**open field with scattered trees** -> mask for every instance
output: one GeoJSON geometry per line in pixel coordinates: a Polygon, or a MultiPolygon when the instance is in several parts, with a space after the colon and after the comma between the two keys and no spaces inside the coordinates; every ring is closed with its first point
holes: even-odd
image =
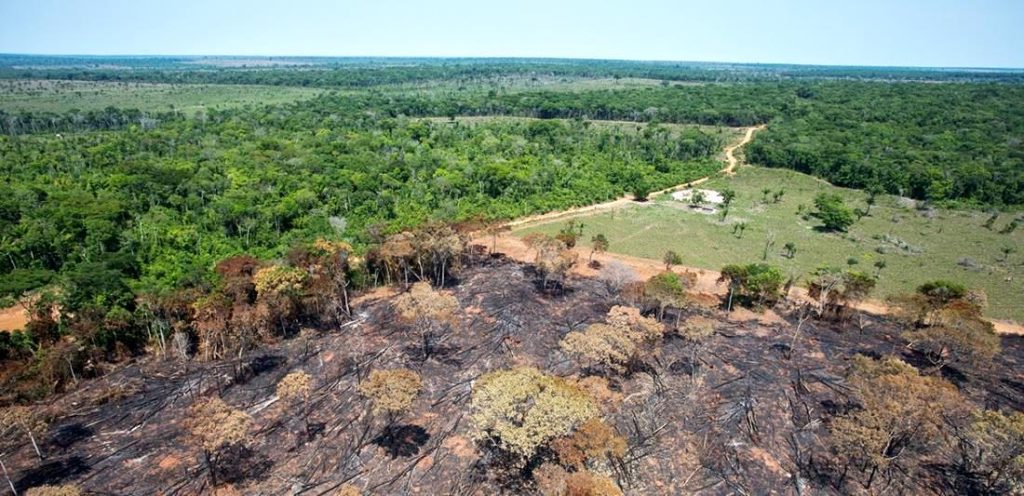
{"type": "Polygon", "coordinates": [[[313,97],[321,93],[318,89],[270,86],[206,85],[124,82],[102,82],[47,80],[0,80],[0,110],[10,113],[62,113],[76,110],[81,112],[100,111],[112,107],[155,113],[173,112],[190,116],[213,109],[283,104],[313,97]]]}
{"type": "MultiPolygon", "coordinates": [[[[993,213],[976,210],[952,210],[916,205],[915,201],[879,194],[869,209],[867,192],[834,187],[815,178],[795,172],[747,166],[738,170],[735,176],[716,178],[698,187],[709,191],[732,191],[736,194],[723,221],[721,204],[702,211],[688,201],[678,201],[665,194],[654,201],[578,218],[583,227],[582,239],[587,240],[599,233],[608,237],[609,251],[658,260],[670,249],[681,256],[681,265],[717,270],[727,264],[752,260],[765,261],[781,268],[800,285],[805,285],[811,272],[822,266],[848,267],[878,275],[878,298],[909,291],[928,280],[949,279],[987,290],[990,299],[989,316],[1024,321],[1024,230],[1010,225],[1024,223],[1020,213],[1000,214],[988,225],[993,213]],[[821,193],[838,193],[850,207],[869,211],[845,232],[822,232],[820,219],[813,217],[815,196],[821,193]]],[[[564,227],[565,219],[516,231],[521,235],[537,232],[555,234],[564,227]]]]}

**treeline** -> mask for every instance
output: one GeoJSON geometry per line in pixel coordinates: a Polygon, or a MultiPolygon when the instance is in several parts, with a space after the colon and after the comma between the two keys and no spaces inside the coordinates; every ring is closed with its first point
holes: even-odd
{"type": "Polygon", "coordinates": [[[875,189],[923,200],[981,205],[1024,205],[1024,109],[1019,104],[1024,98],[1024,86],[954,84],[932,85],[846,83],[797,87],[795,99],[747,149],[748,159],[755,164],[792,169],[821,177],[835,184],[855,188],[875,189]]]}
{"type": "Polygon", "coordinates": [[[184,114],[177,112],[146,112],[136,109],[125,109],[113,107],[108,107],[102,110],[74,110],[62,113],[44,112],[8,112],[0,109],[0,134],[13,135],[43,133],[59,133],[93,131],[115,130],[134,125],[146,129],[154,127],[163,122],[184,119],[184,114]]]}
{"type": "MultiPolygon", "coordinates": [[[[513,93],[466,94],[456,98],[445,95],[377,95],[373,106],[408,115],[513,115],[543,118],[571,118],[690,123],[736,126],[770,123],[767,130],[758,134],[747,151],[749,161],[760,165],[789,168],[821,177],[841,186],[880,189],[887,192],[942,203],[992,206],[1024,204],[1024,109],[1017,103],[1024,100],[1024,86],[981,84],[891,84],[843,82],[712,85],[576,92],[544,91],[513,93]]],[[[331,109],[340,106],[343,96],[326,96],[314,103],[331,109]]]]}
{"type": "Polygon", "coordinates": [[[608,60],[488,58],[481,59],[435,58],[200,57],[73,57],[0,55],[0,79],[46,79],[207,84],[246,84],[354,88],[435,81],[477,83],[512,77],[593,78],[639,78],[672,81],[715,82],[758,82],[788,80],[849,80],[959,82],[1024,82],[1024,72],[1017,70],[991,70],[823,66],[682,62],[655,62],[608,60]]]}

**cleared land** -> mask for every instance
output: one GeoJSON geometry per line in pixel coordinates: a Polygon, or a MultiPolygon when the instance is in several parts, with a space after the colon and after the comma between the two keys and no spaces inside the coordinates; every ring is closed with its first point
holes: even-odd
{"type": "Polygon", "coordinates": [[[158,112],[172,111],[176,110],[191,115],[203,109],[240,107],[247,105],[282,104],[313,97],[324,91],[320,89],[276,86],[159,84],[128,82],[55,81],[34,80],[0,80],[0,110],[11,112],[64,112],[74,109],[85,111],[98,110],[113,107],[158,112]]]}
{"type": "MultiPolygon", "coordinates": [[[[825,191],[839,193],[853,206],[864,208],[866,196],[863,192],[835,187],[810,176],[786,170],[743,167],[734,176],[713,178],[701,187],[718,191],[729,187],[738,193],[725,222],[717,215],[696,212],[686,204],[664,196],[647,204],[633,203],[584,218],[583,244],[598,232],[608,236],[611,252],[658,260],[668,249],[682,254],[684,265],[715,270],[729,263],[743,263],[762,260],[766,242],[773,237],[775,242],[768,250],[767,261],[781,267],[794,277],[805,276],[816,268],[827,265],[844,267],[853,261],[858,269],[875,274],[875,261],[884,260],[875,297],[879,298],[912,290],[923,282],[944,277],[987,290],[990,302],[988,313],[993,318],[1024,320],[1024,252],[1024,229],[1004,234],[1000,232],[1014,217],[1005,213],[988,229],[983,226],[990,214],[980,211],[958,210],[920,210],[909,201],[892,196],[878,197],[878,204],[846,234],[819,232],[817,219],[799,214],[801,204],[810,212],[815,194],[825,191]],[[764,188],[786,191],[778,203],[763,199],[764,188]],[[784,245],[790,241],[797,246],[794,258],[783,257],[784,245]],[[733,231],[740,222],[748,225],[742,234],[733,231]],[[1003,252],[1004,246],[1016,250],[1008,255],[1003,252]]],[[[519,229],[514,233],[520,236],[533,232],[556,233],[563,225],[563,220],[519,229]]]]}

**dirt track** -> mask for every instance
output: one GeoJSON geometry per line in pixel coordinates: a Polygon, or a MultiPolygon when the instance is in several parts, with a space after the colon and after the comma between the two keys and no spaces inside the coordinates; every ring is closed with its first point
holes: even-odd
{"type": "MultiPolygon", "coordinates": [[[[541,224],[568,217],[599,212],[624,206],[634,202],[636,198],[631,193],[612,201],[558,211],[524,217],[505,223],[507,227],[514,229],[532,225],[541,224]]],[[[727,165],[717,174],[732,174],[739,161],[734,157],[734,151],[750,142],[753,136],[754,132],[765,128],[765,125],[746,127],[743,139],[724,148],[727,165]]],[[[649,193],[647,198],[653,198],[663,194],[700,184],[710,180],[711,176],[706,176],[696,180],[649,193]]]]}

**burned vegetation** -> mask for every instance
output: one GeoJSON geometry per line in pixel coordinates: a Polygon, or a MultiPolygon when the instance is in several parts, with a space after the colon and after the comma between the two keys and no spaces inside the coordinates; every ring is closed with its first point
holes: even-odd
{"type": "Polygon", "coordinates": [[[539,266],[515,263],[446,231],[428,239],[420,235],[393,237],[363,261],[348,257],[346,246],[322,243],[292,255],[291,265],[265,265],[242,257],[220,264],[223,283],[217,292],[195,303],[187,334],[173,351],[130,362],[98,378],[84,379],[46,403],[6,407],[0,414],[4,484],[19,494],[539,494],[543,496],[641,494],[999,494],[1018,492],[1024,482],[1024,384],[1020,374],[1024,343],[1019,337],[995,336],[979,317],[982,298],[948,285],[933,285],[899,301],[897,318],[886,319],[842,309],[869,290],[856,274],[819,273],[809,303],[787,301],[766,268],[735,267],[724,278],[732,297],[711,306],[687,292],[694,275],[668,270],[646,282],[630,278],[627,269],[610,265],[599,279],[573,276],[562,240],[534,240],[539,266]],[[374,276],[395,290],[356,296],[344,267],[357,262],[379,267],[374,276]],[[781,319],[738,320],[726,308],[743,304],[773,306],[781,319]]]}

